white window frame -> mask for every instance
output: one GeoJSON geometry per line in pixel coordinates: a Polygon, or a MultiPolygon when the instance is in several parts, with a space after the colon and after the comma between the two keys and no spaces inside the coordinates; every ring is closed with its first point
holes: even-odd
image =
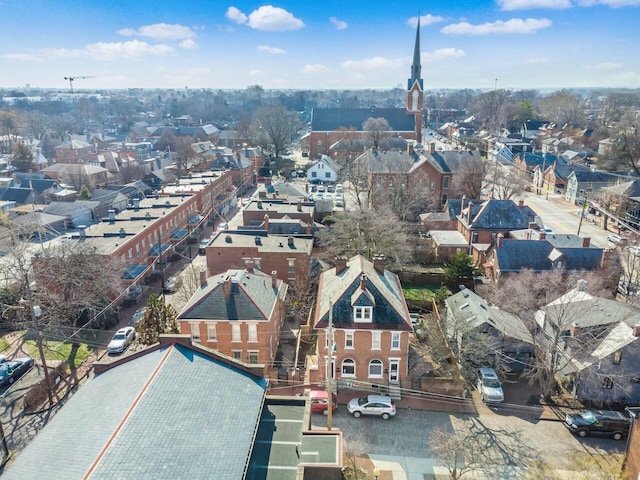
{"type": "Polygon", "coordinates": [[[216,323],[207,323],[207,340],[210,342],[217,342],[217,332],[216,323]]]}
{"type": "Polygon", "coordinates": [[[401,332],[391,332],[391,350],[400,350],[401,348],[401,332]]]}
{"type": "Polygon", "coordinates": [[[190,323],[191,337],[193,341],[195,341],[199,342],[200,340],[200,323],[198,322],[192,322],[190,323]]]}
{"type": "Polygon", "coordinates": [[[344,348],[347,349],[351,349],[351,350],[355,348],[355,330],[346,330],[344,331],[345,337],[345,344],[344,348]]]}
{"type": "Polygon", "coordinates": [[[242,360],[242,350],[232,350],[232,358],[235,360],[242,360]]]}
{"type": "Polygon", "coordinates": [[[231,324],[232,330],[232,337],[231,341],[234,342],[240,342],[242,341],[241,330],[241,325],[237,323],[233,323],[231,324]]]}
{"type": "Polygon", "coordinates": [[[353,308],[354,322],[357,323],[371,323],[373,320],[373,307],[367,306],[356,306],[353,308]]]}
{"type": "Polygon", "coordinates": [[[381,343],[382,332],[378,330],[372,330],[371,333],[371,350],[381,350],[381,343]]]}
{"type": "Polygon", "coordinates": [[[373,359],[369,362],[368,367],[368,378],[383,378],[384,374],[384,363],[379,359],[373,359]],[[380,369],[380,373],[378,374],[372,374],[372,370],[371,368],[374,364],[378,365],[379,363],[380,369]]]}
{"type": "Polygon", "coordinates": [[[355,378],[356,376],[356,361],[350,358],[346,358],[342,360],[340,372],[341,372],[341,378],[355,378]],[[353,373],[344,373],[344,368],[345,364],[350,364],[348,365],[353,366],[353,373]]]}
{"type": "Polygon", "coordinates": [[[259,342],[258,341],[258,337],[257,324],[253,323],[249,324],[248,325],[248,342],[255,343],[259,342]]]}

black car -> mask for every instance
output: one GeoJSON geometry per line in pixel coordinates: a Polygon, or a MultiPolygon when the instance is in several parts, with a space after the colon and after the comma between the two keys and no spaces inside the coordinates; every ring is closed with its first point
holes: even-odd
{"type": "Polygon", "coordinates": [[[34,362],[31,357],[20,357],[18,358],[0,363],[0,386],[4,386],[12,384],[30,370],[33,366],[34,362]]]}
{"type": "Polygon", "coordinates": [[[630,430],[631,420],[628,416],[621,412],[616,411],[596,410],[590,410],[577,414],[566,414],[564,425],[573,433],[581,437],[585,437],[589,435],[610,436],[615,440],[619,440],[627,436],[630,430]]]}

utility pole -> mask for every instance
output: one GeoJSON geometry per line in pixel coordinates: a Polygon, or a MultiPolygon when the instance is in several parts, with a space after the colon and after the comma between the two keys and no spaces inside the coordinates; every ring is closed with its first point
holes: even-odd
{"type": "Polygon", "coordinates": [[[333,326],[333,302],[329,302],[329,314],[327,338],[328,338],[328,359],[327,382],[328,406],[327,427],[328,431],[332,431],[332,413],[333,407],[332,403],[333,390],[332,386],[333,366],[333,357],[332,359],[334,345],[333,326]]]}

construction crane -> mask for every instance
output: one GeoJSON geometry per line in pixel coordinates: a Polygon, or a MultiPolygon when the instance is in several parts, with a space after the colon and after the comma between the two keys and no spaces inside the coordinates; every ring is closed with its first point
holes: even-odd
{"type": "Polygon", "coordinates": [[[65,76],[64,79],[69,81],[70,87],[70,93],[73,93],[73,81],[77,79],[83,79],[92,78],[96,78],[93,76],[65,76]]]}

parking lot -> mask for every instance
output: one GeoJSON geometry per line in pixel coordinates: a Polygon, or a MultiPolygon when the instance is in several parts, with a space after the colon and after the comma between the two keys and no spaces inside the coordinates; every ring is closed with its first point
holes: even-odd
{"type": "MultiPolygon", "coordinates": [[[[399,409],[396,416],[386,421],[376,417],[355,418],[348,414],[345,404],[340,404],[333,418],[333,427],[342,431],[347,452],[363,457],[358,463],[369,472],[375,463],[381,470],[381,479],[390,478],[396,480],[433,478],[433,474],[444,473],[443,466],[433,459],[429,450],[431,436],[436,429],[448,432],[461,432],[468,435],[474,435],[484,447],[481,454],[487,466],[492,469],[496,478],[506,478],[508,471],[515,476],[535,460],[541,460],[555,466],[560,470],[566,470],[568,460],[574,452],[586,452],[599,458],[625,449],[625,442],[602,438],[577,439],[558,421],[542,420],[534,418],[522,418],[499,408],[492,409],[480,404],[477,415],[467,415],[411,409],[399,409]]],[[[311,420],[315,428],[326,428],[328,417],[314,413],[311,420]]]]}

